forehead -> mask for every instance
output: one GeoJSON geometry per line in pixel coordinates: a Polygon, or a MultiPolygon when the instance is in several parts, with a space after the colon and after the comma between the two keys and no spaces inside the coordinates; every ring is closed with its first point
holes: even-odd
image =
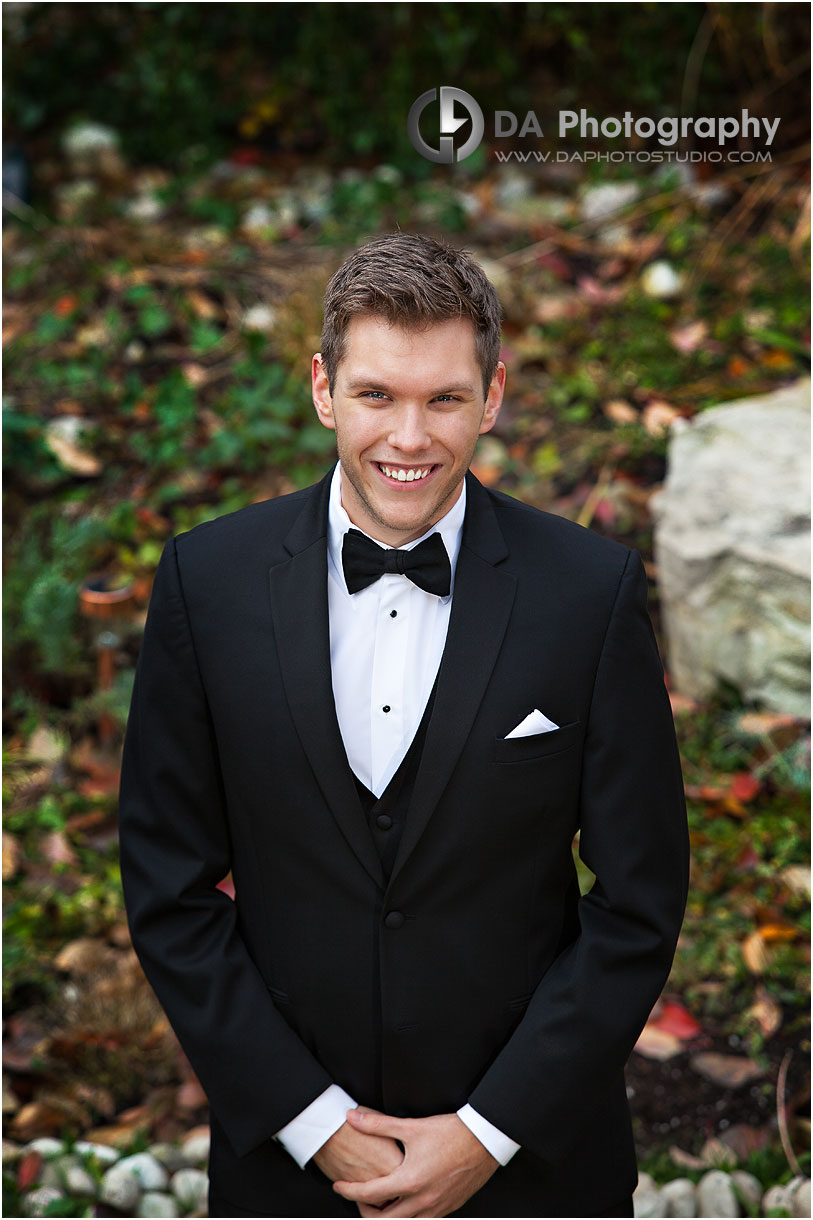
{"type": "Polygon", "coordinates": [[[389,323],[385,318],[365,315],[351,319],[346,332],[344,353],[339,367],[342,381],[375,376],[405,383],[416,388],[433,388],[438,382],[449,383],[470,379],[475,386],[481,380],[476,356],[474,328],[468,319],[451,319],[420,328],[406,327],[389,323]]]}

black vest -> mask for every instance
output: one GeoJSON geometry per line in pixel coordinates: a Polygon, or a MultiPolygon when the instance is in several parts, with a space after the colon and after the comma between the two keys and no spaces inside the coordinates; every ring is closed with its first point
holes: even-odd
{"type": "Polygon", "coordinates": [[[434,703],[437,684],[436,678],[420,723],[408,750],[401,763],[383,793],[377,798],[353,772],[355,784],[386,879],[389,880],[403,831],[422,754],[426,734],[434,703]]]}

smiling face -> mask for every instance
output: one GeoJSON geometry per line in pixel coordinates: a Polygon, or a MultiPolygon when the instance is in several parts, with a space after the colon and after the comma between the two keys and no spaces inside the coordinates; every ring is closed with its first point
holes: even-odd
{"type": "Polygon", "coordinates": [[[378,316],[363,315],[353,318],[347,328],[344,354],[337,370],[332,396],[320,354],[313,357],[313,397],[319,420],[335,431],[342,470],[342,503],[352,522],[379,541],[398,547],[421,536],[453,506],[460,493],[479,435],[492,429],[504,395],[505,367],[500,362],[484,399],[481,370],[476,358],[472,323],[464,318],[443,321],[418,330],[395,326],[378,316]]]}

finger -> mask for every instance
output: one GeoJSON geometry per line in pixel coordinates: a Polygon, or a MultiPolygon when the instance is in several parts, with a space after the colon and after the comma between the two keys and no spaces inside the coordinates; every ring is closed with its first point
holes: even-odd
{"type": "Polygon", "coordinates": [[[349,1124],[356,1129],[371,1134],[405,1140],[410,1130],[412,1120],[398,1118],[365,1109],[358,1109],[347,1110],[346,1117],[349,1124]]]}
{"type": "Polygon", "coordinates": [[[397,1169],[393,1174],[363,1182],[357,1182],[338,1180],[333,1183],[333,1190],[348,1200],[358,1203],[362,1203],[379,1209],[398,1197],[400,1193],[399,1183],[395,1180],[397,1169]]]}

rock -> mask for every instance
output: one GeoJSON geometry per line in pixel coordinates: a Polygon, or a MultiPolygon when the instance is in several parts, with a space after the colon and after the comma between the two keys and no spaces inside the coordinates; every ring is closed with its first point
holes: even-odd
{"type": "Polygon", "coordinates": [[[811,1183],[810,1179],[804,1179],[794,1192],[790,1200],[792,1208],[792,1215],[798,1217],[810,1217],[812,1213],[811,1200],[811,1183]]]}
{"type": "Polygon", "coordinates": [[[276,315],[273,309],[266,304],[258,303],[247,309],[243,317],[242,323],[245,330],[267,333],[272,331],[276,322],[276,315]]]}
{"type": "Polygon", "coordinates": [[[81,1196],[85,1195],[95,1197],[98,1190],[98,1184],[91,1174],[81,1164],[76,1163],[67,1165],[64,1171],[64,1178],[65,1186],[72,1196],[81,1196]]]}
{"type": "Polygon", "coordinates": [[[119,145],[119,138],[114,130],[99,123],[88,121],[84,121],[75,125],[64,134],[62,142],[64,152],[71,158],[97,153],[104,149],[117,149],[119,145]]]}
{"type": "Polygon", "coordinates": [[[187,1167],[188,1163],[182,1149],[175,1144],[165,1143],[158,1143],[148,1147],[148,1152],[166,1168],[170,1175],[182,1168],[187,1167]]]}
{"type": "Polygon", "coordinates": [[[157,1192],[146,1192],[139,1202],[136,1214],[139,1217],[177,1217],[179,1214],[177,1201],[170,1195],[157,1192]]]}
{"type": "Polygon", "coordinates": [[[205,1165],[208,1160],[210,1148],[210,1131],[207,1126],[194,1129],[186,1135],[182,1141],[181,1151],[186,1164],[193,1166],[205,1165]]]}
{"type": "Polygon", "coordinates": [[[23,1200],[23,1211],[26,1216],[37,1217],[44,1216],[47,1208],[58,1200],[62,1198],[62,1191],[50,1186],[42,1186],[29,1193],[23,1200]]]}
{"type": "Polygon", "coordinates": [[[134,1215],[136,1206],[142,1192],[139,1182],[135,1175],[119,1162],[106,1171],[102,1180],[100,1196],[102,1202],[110,1205],[126,1215],[134,1215]]]}
{"type": "Polygon", "coordinates": [[[620,182],[618,183],[608,183],[587,189],[583,194],[581,200],[581,213],[584,220],[590,221],[612,216],[618,211],[639,198],[640,188],[635,182],[620,182]]]}
{"type": "Polygon", "coordinates": [[[776,1185],[769,1188],[766,1192],[763,1198],[761,1215],[766,1216],[770,1215],[773,1211],[787,1211],[786,1186],[776,1185]]]}
{"type": "Polygon", "coordinates": [[[745,1214],[758,1215],[762,1197],[762,1187],[760,1181],[752,1174],[742,1170],[734,1170],[730,1176],[735,1194],[742,1204],[741,1211],[745,1214]]]}
{"type": "Polygon", "coordinates": [[[705,1174],[700,1180],[697,1187],[698,1205],[698,1214],[703,1217],[738,1217],[740,1213],[730,1176],[721,1170],[714,1169],[705,1174]]]}
{"type": "Polygon", "coordinates": [[[652,1178],[647,1173],[640,1173],[637,1186],[633,1194],[634,1217],[659,1217],[664,1215],[661,1194],[652,1178]]]}
{"type": "Polygon", "coordinates": [[[51,1137],[40,1137],[29,1142],[23,1150],[25,1153],[36,1152],[46,1160],[52,1159],[65,1153],[66,1149],[64,1141],[51,1137]]]}
{"type": "Polygon", "coordinates": [[[192,1168],[180,1169],[171,1179],[172,1192],[183,1210],[189,1212],[200,1212],[206,1210],[208,1203],[208,1178],[206,1173],[201,1170],[192,1168]]]}
{"type": "Polygon", "coordinates": [[[698,700],[712,695],[721,682],[734,686],[747,702],[805,718],[810,714],[809,677],[810,662],[809,611],[810,587],[809,382],[799,382],[782,390],[710,409],[670,435],[668,476],[663,490],[650,500],[656,517],[655,551],[664,617],[669,670],[673,688],[698,700]]]}
{"type": "Polygon", "coordinates": [[[2,1139],[2,1166],[10,1166],[16,1164],[22,1154],[22,1147],[10,1141],[2,1139]]]}
{"type": "Polygon", "coordinates": [[[159,199],[153,194],[142,194],[127,202],[124,208],[125,215],[134,220],[148,222],[160,219],[165,211],[165,207],[159,199]]]}
{"type": "Polygon", "coordinates": [[[810,1180],[803,1177],[794,1177],[785,1187],[785,1206],[790,1215],[794,1217],[811,1217],[811,1197],[810,1180]]]}
{"type": "Polygon", "coordinates": [[[162,1164],[151,1153],[143,1152],[128,1156],[119,1161],[115,1168],[121,1171],[130,1173],[138,1182],[141,1188],[146,1191],[162,1191],[168,1184],[169,1176],[162,1164]]]}
{"type": "Polygon", "coordinates": [[[680,294],[684,282],[683,277],[676,272],[670,263],[660,260],[647,265],[641,277],[641,287],[646,296],[657,299],[670,299],[680,294]]]}
{"type": "Polygon", "coordinates": [[[664,1206],[663,1214],[667,1217],[697,1217],[697,1201],[694,1183],[689,1178],[677,1178],[665,1184],[660,1190],[661,1200],[664,1206]]]}
{"type": "Polygon", "coordinates": [[[77,1141],[74,1146],[74,1151],[84,1157],[93,1157],[102,1165],[112,1165],[120,1159],[121,1153],[115,1148],[103,1144],[86,1141],[77,1141]]]}

